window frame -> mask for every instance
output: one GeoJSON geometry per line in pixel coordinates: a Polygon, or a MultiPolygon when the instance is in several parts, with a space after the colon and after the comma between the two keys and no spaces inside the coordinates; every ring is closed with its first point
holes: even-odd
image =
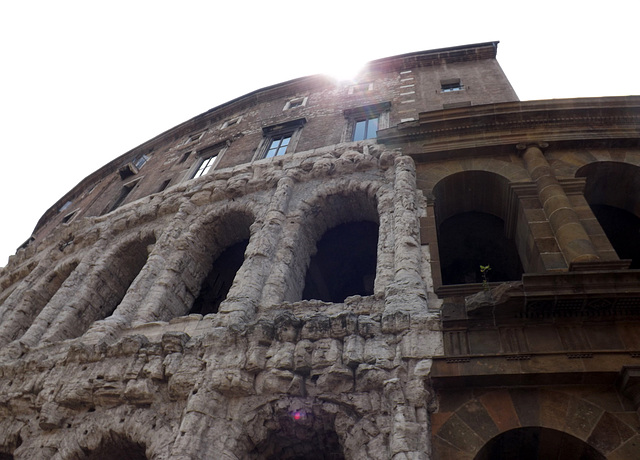
{"type": "Polygon", "coordinates": [[[263,132],[263,138],[254,155],[254,161],[281,156],[295,152],[301,133],[302,128],[306,122],[306,118],[300,118],[292,120],[274,125],[267,126],[262,128],[263,132]],[[268,156],[272,148],[273,143],[279,139],[281,140],[289,138],[284,152],[279,152],[283,145],[278,144],[275,155],[268,156]]]}
{"type": "Polygon", "coordinates": [[[196,179],[207,175],[214,171],[219,163],[224,153],[227,149],[230,143],[226,141],[208,147],[196,152],[195,156],[197,158],[187,172],[186,180],[196,179]],[[202,166],[209,161],[209,164],[203,168],[202,166]],[[201,169],[205,169],[201,173],[201,169]]]}
{"type": "Polygon", "coordinates": [[[358,140],[354,140],[357,125],[359,122],[372,120],[377,118],[378,124],[376,132],[389,127],[389,118],[391,103],[388,102],[381,103],[358,107],[345,110],[344,115],[347,120],[347,122],[343,136],[343,142],[358,142],[364,140],[373,140],[377,139],[377,133],[375,137],[370,137],[358,140]]]}

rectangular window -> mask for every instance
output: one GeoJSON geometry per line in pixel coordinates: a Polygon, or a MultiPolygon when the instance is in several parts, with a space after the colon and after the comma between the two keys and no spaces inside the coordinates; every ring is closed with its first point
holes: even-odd
{"type": "Polygon", "coordinates": [[[389,128],[389,116],[391,104],[388,102],[383,102],[366,106],[351,108],[344,111],[344,115],[347,120],[347,123],[343,132],[343,142],[360,141],[370,139],[376,139],[378,130],[389,128]]]}
{"type": "Polygon", "coordinates": [[[277,156],[284,155],[290,142],[291,138],[291,133],[286,135],[282,135],[272,138],[270,145],[266,153],[265,158],[271,158],[277,156]]]}
{"type": "Polygon", "coordinates": [[[197,178],[207,174],[211,169],[215,162],[218,156],[217,154],[209,156],[202,159],[200,164],[191,178],[197,178]]]}
{"type": "Polygon", "coordinates": [[[376,138],[379,122],[379,117],[375,116],[361,120],[356,120],[353,131],[353,141],[357,141],[362,140],[376,138]]]}
{"type": "Polygon", "coordinates": [[[284,155],[286,152],[290,153],[294,151],[298,140],[300,136],[301,129],[307,121],[304,117],[297,119],[270,126],[264,127],[263,132],[264,137],[263,141],[257,149],[255,159],[262,159],[271,158],[284,155]]]}
{"type": "Polygon", "coordinates": [[[449,92],[460,91],[464,89],[464,87],[461,83],[460,79],[449,79],[447,80],[441,80],[441,92],[446,93],[444,92],[449,92]]]}

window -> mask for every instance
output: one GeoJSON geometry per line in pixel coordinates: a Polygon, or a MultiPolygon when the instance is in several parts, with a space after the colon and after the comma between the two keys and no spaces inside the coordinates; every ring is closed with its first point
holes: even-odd
{"type": "Polygon", "coordinates": [[[373,90],[373,82],[366,82],[368,83],[363,83],[355,85],[350,86],[348,90],[348,94],[351,95],[355,95],[364,93],[373,90]]]}
{"type": "Polygon", "coordinates": [[[353,136],[352,140],[355,141],[376,138],[379,122],[379,116],[375,116],[361,120],[356,120],[353,131],[353,136]]]}
{"type": "Polygon", "coordinates": [[[239,124],[242,118],[241,116],[226,120],[221,127],[221,129],[225,129],[232,126],[239,124]]]}
{"type": "Polygon", "coordinates": [[[131,192],[137,185],[140,179],[136,179],[136,180],[124,185],[118,197],[114,203],[105,212],[110,212],[114,210],[120,206],[125,200],[131,192]]]}
{"type": "Polygon", "coordinates": [[[388,127],[389,123],[389,118],[390,102],[376,104],[345,110],[344,114],[348,121],[344,136],[343,141],[359,141],[369,139],[375,139],[377,136],[377,131],[388,127]]]}
{"type": "Polygon", "coordinates": [[[287,102],[283,108],[283,111],[300,107],[306,106],[307,101],[308,97],[297,97],[299,98],[295,98],[288,101],[287,102]]]}
{"type": "Polygon", "coordinates": [[[464,87],[461,83],[460,78],[455,78],[457,79],[453,79],[441,80],[441,91],[442,93],[460,91],[464,89],[464,87]]]}
{"type": "Polygon", "coordinates": [[[215,167],[230,144],[228,140],[209,147],[197,153],[197,158],[192,165],[187,173],[186,178],[189,179],[199,178],[211,172],[215,167]]]}
{"type": "Polygon", "coordinates": [[[259,148],[257,159],[270,158],[283,155],[287,152],[292,153],[295,149],[295,145],[299,137],[301,128],[306,122],[306,118],[302,118],[283,123],[263,128],[264,139],[259,148]]]}
{"type": "Polygon", "coordinates": [[[192,177],[193,178],[197,178],[207,174],[215,163],[218,156],[219,155],[215,154],[202,159],[198,167],[192,177]]]}
{"type": "Polygon", "coordinates": [[[150,157],[144,154],[140,156],[133,162],[133,163],[136,168],[139,169],[148,161],[149,158],[150,157]]]}
{"type": "Polygon", "coordinates": [[[290,142],[291,138],[291,134],[285,134],[287,135],[282,135],[272,138],[271,143],[265,155],[265,158],[269,158],[277,156],[284,155],[290,142]]]}

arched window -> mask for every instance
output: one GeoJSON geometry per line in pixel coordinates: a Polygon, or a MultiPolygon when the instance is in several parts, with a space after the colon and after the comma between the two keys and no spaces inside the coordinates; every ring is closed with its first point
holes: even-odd
{"type": "MultiPolygon", "coordinates": [[[[337,193],[324,197],[322,204],[310,207],[310,213],[298,242],[300,246],[295,252],[308,254],[308,260],[298,259],[304,277],[304,287],[298,295],[305,300],[315,299],[330,302],[343,302],[346,297],[357,295],[373,295],[376,275],[378,244],[378,216],[376,199],[365,192],[356,191],[351,193],[337,193]]],[[[295,265],[291,270],[297,272],[295,265]]]]}
{"type": "Polygon", "coordinates": [[[549,459],[558,460],[605,460],[604,456],[591,446],[579,439],[569,434],[557,430],[539,427],[528,427],[509,430],[491,439],[476,456],[474,460],[545,460],[549,459]]]}
{"type": "Polygon", "coordinates": [[[436,184],[433,191],[440,266],[443,285],[483,282],[482,266],[489,266],[490,270],[486,274],[488,281],[500,281],[519,280],[523,272],[521,260],[515,243],[513,225],[509,226],[512,230],[508,231],[506,219],[508,215],[509,189],[507,179],[490,172],[480,171],[466,171],[448,176],[436,184]]]}
{"type": "Polygon", "coordinates": [[[244,258],[244,254],[249,242],[248,238],[243,240],[228,247],[217,257],[203,282],[202,282],[199,294],[194,303],[190,313],[196,313],[204,315],[211,313],[217,313],[220,305],[225,299],[230,289],[236,274],[242,265],[244,258]]]}
{"type": "Polygon", "coordinates": [[[630,268],[640,268],[640,168],[633,165],[616,162],[596,162],[584,166],[577,171],[576,177],[586,177],[584,195],[600,225],[620,259],[631,259],[630,268]]]}
{"type": "Polygon", "coordinates": [[[195,313],[205,315],[211,313],[217,313],[221,303],[226,299],[238,271],[243,265],[245,252],[249,244],[250,232],[250,227],[254,220],[253,216],[248,213],[240,211],[232,211],[216,219],[211,224],[200,229],[197,240],[202,241],[202,246],[192,248],[193,265],[197,271],[194,275],[196,283],[193,287],[194,300],[188,313],[195,313]]]}
{"type": "Polygon", "coordinates": [[[330,302],[342,302],[346,297],[354,295],[372,295],[375,281],[378,234],[378,225],[374,222],[362,221],[348,223],[339,225],[325,232],[321,239],[316,243],[317,253],[311,258],[305,281],[305,288],[303,292],[303,299],[315,299],[330,302]]]}

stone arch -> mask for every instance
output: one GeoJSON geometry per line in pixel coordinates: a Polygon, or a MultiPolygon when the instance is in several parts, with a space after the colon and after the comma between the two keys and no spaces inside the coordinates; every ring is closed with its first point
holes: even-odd
{"type": "Polygon", "coordinates": [[[528,428],[554,430],[572,437],[586,444],[606,458],[615,453],[615,459],[631,460],[637,457],[640,435],[636,430],[637,418],[635,412],[628,412],[630,418],[620,414],[628,410],[613,387],[608,387],[605,391],[601,388],[591,390],[592,394],[582,389],[579,394],[563,391],[528,388],[499,389],[475,395],[451,411],[432,414],[434,460],[453,458],[464,460],[484,460],[479,455],[484,447],[498,436],[513,430],[528,428]]]}
{"type": "Polygon", "coordinates": [[[0,343],[4,344],[20,338],[26,331],[43,309],[61,288],[79,264],[78,260],[74,258],[64,260],[47,273],[43,274],[32,287],[23,292],[15,299],[7,299],[7,306],[12,311],[11,315],[0,324],[0,343]]]}
{"type": "Polygon", "coordinates": [[[90,260],[92,255],[101,254],[102,250],[99,246],[84,258],[65,284],[54,296],[38,316],[21,340],[28,345],[33,345],[39,340],[46,342],[53,342],[81,336],[96,321],[111,315],[122,301],[130,287],[144,266],[156,240],[155,233],[151,230],[143,230],[125,238],[117,245],[108,250],[96,261],[90,260]]]}
{"type": "MultiPolygon", "coordinates": [[[[291,243],[288,252],[287,274],[283,280],[285,288],[284,301],[297,301],[302,298],[313,256],[317,254],[318,244],[326,234],[337,228],[338,235],[332,237],[335,240],[346,234],[352,235],[361,231],[367,236],[369,244],[363,247],[364,251],[374,252],[372,257],[362,256],[367,259],[372,270],[373,286],[367,294],[381,291],[378,275],[380,271],[380,252],[384,246],[383,231],[378,230],[380,226],[388,224],[380,214],[378,193],[382,187],[376,182],[334,181],[317,188],[313,193],[313,198],[302,201],[289,217],[296,225],[288,229],[292,235],[288,239],[291,243]]],[[[346,295],[354,295],[360,292],[354,292],[346,295]]]]}
{"type": "MultiPolygon", "coordinates": [[[[348,432],[355,424],[354,414],[351,409],[332,402],[323,401],[313,398],[289,398],[285,397],[261,407],[252,415],[251,420],[247,425],[247,447],[246,454],[239,457],[254,460],[294,460],[302,458],[311,460],[338,459],[353,458],[353,452],[345,445],[348,432]]],[[[367,446],[358,445],[361,450],[367,446]]]]}
{"type": "Polygon", "coordinates": [[[640,166],[614,161],[600,161],[587,164],[578,169],[575,173],[576,177],[586,177],[584,196],[603,230],[616,252],[621,259],[631,259],[630,268],[640,268],[640,166]]]}
{"type": "Polygon", "coordinates": [[[437,184],[444,179],[449,176],[467,171],[484,171],[499,176],[508,182],[526,182],[531,180],[526,170],[520,165],[507,161],[500,160],[493,158],[470,158],[444,164],[417,165],[417,185],[426,195],[430,195],[437,184]]]}
{"type": "Polygon", "coordinates": [[[458,284],[482,282],[481,265],[490,266],[489,281],[506,281],[519,279],[523,271],[521,258],[514,240],[526,240],[525,229],[517,226],[515,214],[512,210],[511,193],[508,180],[504,176],[488,171],[471,170],[455,173],[447,176],[438,182],[433,189],[435,221],[441,274],[443,284],[458,284]]]}
{"type": "Polygon", "coordinates": [[[485,444],[479,453],[475,456],[474,460],[510,460],[516,458],[520,460],[543,460],[547,459],[562,460],[605,460],[604,456],[590,445],[571,435],[558,430],[538,427],[529,427],[525,428],[519,428],[507,431],[495,437],[485,444]]]}

